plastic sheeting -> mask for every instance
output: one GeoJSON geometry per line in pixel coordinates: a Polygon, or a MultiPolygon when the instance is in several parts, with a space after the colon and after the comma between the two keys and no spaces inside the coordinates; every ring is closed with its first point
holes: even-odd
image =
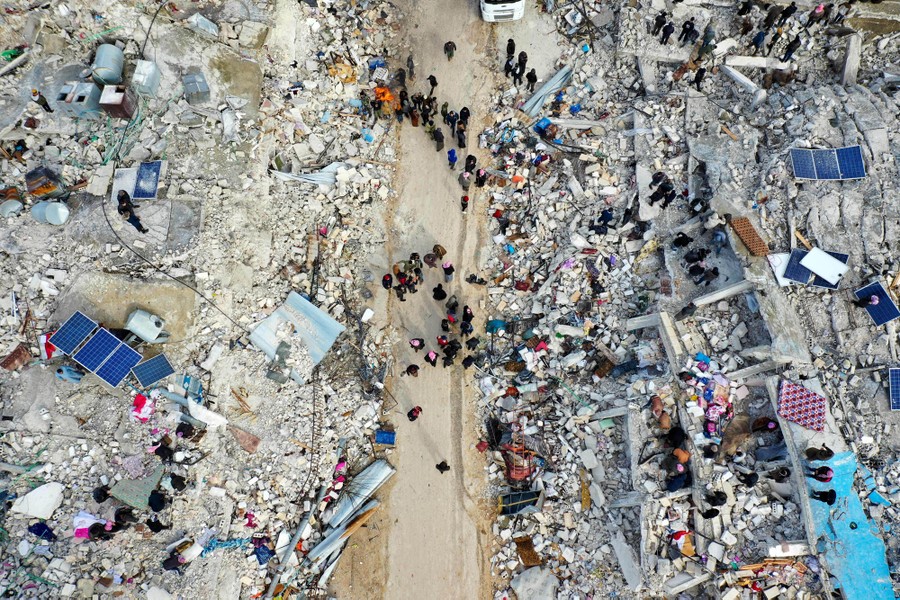
{"type": "Polygon", "coordinates": [[[332,186],[336,183],[338,170],[350,168],[349,164],[341,162],[335,162],[330,164],[321,170],[316,172],[305,174],[284,173],[279,171],[271,171],[272,175],[284,181],[294,181],[314,184],[324,186],[332,186]]]}
{"type": "Polygon", "coordinates": [[[396,471],[386,460],[381,459],[374,462],[357,475],[353,479],[345,488],[342,494],[332,508],[332,512],[326,523],[332,527],[338,527],[349,519],[359,507],[379,489],[396,471]]]}
{"type": "Polygon", "coordinates": [[[554,95],[568,83],[572,76],[572,69],[566,65],[537,90],[533,96],[526,101],[522,108],[523,112],[532,117],[536,117],[541,110],[547,98],[554,95]]]}
{"type": "MultiPolygon", "coordinates": [[[[276,332],[285,323],[290,322],[294,327],[294,335],[300,338],[314,364],[319,364],[345,327],[292,290],[282,307],[277,309],[268,317],[255,327],[250,336],[250,342],[274,361],[280,341],[276,332]]],[[[292,369],[291,378],[302,384],[303,380],[299,373],[292,369]]]]}

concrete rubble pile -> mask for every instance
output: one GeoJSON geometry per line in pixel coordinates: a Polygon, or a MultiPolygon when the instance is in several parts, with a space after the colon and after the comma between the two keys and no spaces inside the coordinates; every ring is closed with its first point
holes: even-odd
{"type": "Polygon", "coordinates": [[[752,589],[770,598],[808,598],[831,591],[842,574],[841,560],[812,546],[813,523],[797,426],[781,416],[767,376],[778,370],[784,382],[819,376],[844,439],[861,462],[859,498],[887,544],[892,573],[899,553],[893,537],[896,458],[887,441],[896,427],[884,421],[888,382],[884,368],[897,361],[895,327],[885,334],[859,322],[837,292],[796,285],[779,290],[767,260],[751,253],[728,219],[747,215],[771,251],[788,252],[799,245],[795,230],[803,231],[826,249],[850,254],[851,272],[840,286],[855,290],[873,277],[894,278],[894,257],[887,244],[894,210],[883,201],[896,190],[897,32],[867,38],[861,54],[860,84],[838,86],[829,72],[845,70],[846,25],[806,37],[805,15],[785,28],[782,43],[803,33],[802,64],[747,57],[732,6],[674,4],[676,26],[693,16],[700,33],[711,22],[717,47],[713,64],[727,65],[700,95],[686,91],[698,48],[662,46],[648,34],[653,18],[665,5],[619,9],[614,27],[606,7],[571,5],[556,9],[557,28],[572,41],[555,67],[558,75],[573,72],[559,87],[538,89],[536,105],[523,90],[504,85],[495,96],[497,117],[479,140],[494,155],[489,208],[495,251],[485,270],[492,310],[490,351],[479,376],[491,486],[499,506],[492,571],[531,597],[550,569],[560,596],[627,595],[639,588],[669,596],[746,598],[752,589]],[[868,178],[835,189],[835,183],[798,182],[791,172],[788,149],[840,147],[862,143],[868,178]],[[681,232],[716,250],[704,262],[717,270],[712,284],[690,278],[682,250],[669,244],[681,232]],[[680,195],[673,210],[648,201],[651,173],[663,171],[680,195]],[[770,68],[745,77],[733,67],[770,68]],[[796,311],[801,325],[783,326],[796,311]]]}
{"type": "MultiPolygon", "coordinates": [[[[380,348],[394,339],[388,331],[369,337],[365,307],[371,275],[354,267],[384,241],[374,222],[389,192],[393,143],[384,124],[375,122],[366,95],[380,71],[371,69],[394,34],[397,11],[387,3],[332,11],[305,5],[271,7],[265,0],[251,5],[249,18],[229,2],[170,2],[154,17],[154,7],[102,0],[92,3],[56,2],[47,10],[7,11],[0,24],[6,48],[25,40],[32,45],[29,63],[12,71],[2,103],[5,149],[22,139],[24,151],[2,161],[3,181],[25,205],[5,216],[0,257],[4,349],[23,348],[3,379],[4,491],[18,506],[5,517],[7,564],[0,587],[33,597],[90,597],[95,594],[202,597],[209,588],[235,598],[263,592],[272,578],[268,569],[305,516],[312,513],[320,490],[337,497],[336,475],[349,481],[369,463],[367,438],[374,430],[381,399],[377,385],[387,372],[380,348]],[[145,307],[165,319],[175,342],[162,346],[176,373],[145,390],[126,384],[126,396],[87,378],[77,389],[53,377],[58,361],[41,362],[41,334],[53,332],[77,309],[107,327],[120,327],[132,306],[145,307]],[[95,109],[73,114],[55,94],[65,82],[79,80],[101,43],[121,49],[126,83],[147,56],[160,81],[140,94],[132,118],[109,118],[95,109]],[[352,345],[342,338],[317,367],[290,322],[275,332],[277,346],[284,341],[291,351],[268,357],[250,340],[259,323],[283,307],[292,290],[307,295],[325,319],[351,331],[352,345]],[[72,537],[73,523],[113,521],[111,504],[92,498],[92,489],[105,486],[139,513],[147,512],[147,496],[156,486],[169,499],[157,522],[172,530],[154,534],[143,521],[109,541],[72,537]],[[147,233],[140,235],[109,206],[119,189],[129,189],[127,168],[163,160],[155,197],[134,203],[147,233]],[[71,214],[65,229],[32,218],[37,198],[25,194],[25,176],[39,166],[50,168],[71,214]],[[335,162],[341,166],[320,184],[278,180],[273,173],[294,175],[319,171],[335,162]],[[57,109],[51,114],[25,98],[39,88],[57,109]],[[182,76],[201,73],[208,88],[189,89],[182,76]],[[287,9],[292,28],[272,28],[287,9]],[[181,576],[161,567],[168,555],[181,576]],[[305,386],[288,380],[289,372],[301,373],[305,386]]],[[[293,561],[283,580],[293,587],[314,586],[323,571],[297,571],[293,561]]],[[[313,518],[302,539],[321,540],[324,524],[313,518]]]]}

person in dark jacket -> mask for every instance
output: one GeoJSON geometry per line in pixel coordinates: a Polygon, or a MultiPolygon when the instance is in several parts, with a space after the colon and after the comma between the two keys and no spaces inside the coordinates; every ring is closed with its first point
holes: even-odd
{"type": "Polygon", "coordinates": [[[660,41],[661,45],[666,45],[668,42],[670,37],[675,30],[674,22],[669,21],[662,30],[662,35],[660,41]]]}
{"type": "Polygon", "coordinates": [[[667,13],[663,11],[656,16],[654,20],[654,26],[652,32],[653,36],[659,35],[662,29],[665,25],[667,21],[667,13]]]}
{"type": "Polygon", "coordinates": [[[516,45],[514,39],[508,39],[506,49],[507,58],[512,59],[515,54],[516,45]]]}
{"type": "Polygon", "coordinates": [[[434,131],[432,136],[436,144],[436,151],[440,152],[444,147],[444,135],[440,127],[435,127],[434,131]]]}
{"type": "Polygon", "coordinates": [[[436,287],[433,288],[432,292],[434,300],[439,301],[444,301],[447,297],[447,292],[443,288],[442,284],[439,283],[436,287]]]}
{"type": "Polygon", "coordinates": [[[695,18],[691,17],[689,20],[685,21],[682,25],[681,32],[679,36],[677,41],[682,42],[686,42],[688,37],[691,32],[695,30],[695,18]]]}
{"type": "Polygon", "coordinates": [[[466,125],[468,125],[468,121],[470,116],[470,111],[467,107],[463,107],[459,113],[459,120],[466,125]]]}
{"type": "Polygon", "coordinates": [[[535,86],[538,79],[536,73],[535,69],[532,69],[526,74],[527,86],[528,91],[533,93],[535,90],[535,86]]]}

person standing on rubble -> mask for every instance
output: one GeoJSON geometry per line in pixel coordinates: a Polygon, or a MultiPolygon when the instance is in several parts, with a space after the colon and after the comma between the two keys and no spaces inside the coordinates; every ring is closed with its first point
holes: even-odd
{"type": "Polygon", "coordinates": [[[781,26],[785,25],[788,19],[796,13],[798,9],[796,2],[790,2],[792,3],[781,12],[780,17],[778,21],[778,25],[781,26]]]}
{"type": "Polygon", "coordinates": [[[660,34],[661,30],[665,25],[667,21],[667,14],[665,11],[661,11],[654,19],[654,26],[651,35],[655,36],[660,34]]]}
{"type": "Polygon", "coordinates": [[[762,29],[767,30],[771,28],[776,22],[782,14],[783,9],[780,5],[776,4],[772,4],[768,10],[766,16],[763,21],[762,29]]]}
{"type": "Polygon", "coordinates": [[[655,187],[660,184],[665,180],[667,180],[667,176],[663,171],[658,171],[653,174],[649,185],[651,188],[655,187]]]}
{"type": "Polygon", "coordinates": [[[766,57],[770,56],[774,48],[779,41],[782,37],[784,30],[782,26],[778,26],[775,31],[767,47],[766,57]]]}
{"type": "Polygon", "coordinates": [[[765,43],[766,34],[766,30],[764,29],[758,32],[751,41],[752,53],[755,56],[765,43]]]}
{"type": "Polygon", "coordinates": [[[787,62],[791,60],[795,51],[799,48],[802,42],[800,37],[798,34],[794,39],[789,42],[785,50],[783,57],[781,58],[781,62],[787,62]]]}
{"type": "Polygon", "coordinates": [[[428,77],[428,81],[431,87],[428,95],[429,97],[433,96],[434,91],[438,84],[437,78],[433,74],[428,77]]]}
{"type": "Polygon", "coordinates": [[[682,42],[683,47],[687,41],[688,37],[691,32],[695,30],[695,19],[696,18],[692,17],[683,23],[681,28],[681,32],[679,36],[677,41],[682,42]]]}
{"type": "Polygon", "coordinates": [[[46,98],[40,91],[36,89],[32,89],[31,97],[32,101],[39,105],[45,112],[49,113],[53,113],[54,111],[50,106],[46,98]]]}
{"type": "Polygon", "coordinates": [[[484,187],[488,178],[488,172],[484,169],[479,169],[476,174],[476,186],[480,188],[484,187]]]}
{"type": "Polygon", "coordinates": [[[527,85],[527,90],[532,93],[534,93],[536,84],[538,79],[536,74],[536,70],[532,68],[526,75],[527,85]]]}
{"type": "Polygon", "coordinates": [[[708,286],[719,277],[720,273],[718,267],[712,267],[711,269],[707,269],[702,276],[698,279],[694,281],[695,285],[699,285],[702,283],[706,286],[708,286]]]}
{"type": "Polygon", "coordinates": [[[134,211],[135,207],[131,200],[131,197],[124,190],[120,190],[118,196],[118,203],[117,212],[142,234],[149,232],[149,229],[144,227],[134,211]]]}
{"type": "MultiPolygon", "coordinates": [[[[691,85],[695,85],[698,92],[701,92],[701,84],[707,72],[707,68],[702,67],[697,70],[691,85]]],[[[669,191],[662,206],[665,209],[672,200],[669,199],[669,194],[672,194],[674,199],[675,189],[669,191]]]]}
{"type": "Polygon", "coordinates": [[[448,59],[448,62],[452,60],[453,57],[456,50],[456,44],[452,41],[447,41],[444,45],[444,52],[448,59]]]}
{"type": "Polygon", "coordinates": [[[662,30],[662,35],[660,41],[661,45],[667,45],[671,34],[675,31],[675,27],[673,21],[669,21],[662,30]]]}
{"type": "Polygon", "coordinates": [[[819,22],[824,20],[826,16],[824,4],[818,4],[808,15],[806,24],[803,29],[808,29],[819,22]]]}

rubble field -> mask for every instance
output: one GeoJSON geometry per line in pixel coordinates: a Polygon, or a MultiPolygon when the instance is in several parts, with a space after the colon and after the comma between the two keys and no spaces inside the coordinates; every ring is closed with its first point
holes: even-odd
{"type": "Polygon", "coordinates": [[[898,352],[900,269],[894,247],[900,130],[900,19],[895,2],[812,4],[706,1],[528,2],[521,22],[483,23],[476,8],[370,0],[173,0],[169,2],[22,0],[0,10],[0,196],[0,592],[14,598],[351,598],[444,596],[528,600],[555,598],[887,599],[900,595],[900,486],[900,358],[898,352]],[[535,70],[529,81],[503,73],[509,37],[535,70]],[[433,123],[419,122],[422,97],[434,94],[433,123]]]}

